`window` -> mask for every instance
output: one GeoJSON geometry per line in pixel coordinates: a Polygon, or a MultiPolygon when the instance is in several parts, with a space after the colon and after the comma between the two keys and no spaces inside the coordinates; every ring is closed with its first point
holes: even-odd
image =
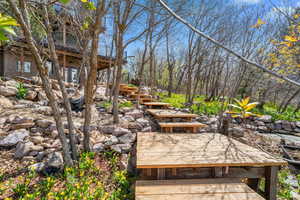
{"type": "Polygon", "coordinates": [[[24,72],[29,73],[31,72],[31,62],[29,62],[25,61],[24,64],[24,72]]]}
{"type": "Polygon", "coordinates": [[[23,72],[30,73],[31,71],[31,62],[27,61],[26,60],[23,64],[23,68],[22,69],[22,65],[21,61],[17,61],[17,70],[16,68],[17,72],[23,72]]]}
{"type": "Polygon", "coordinates": [[[53,73],[53,65],[51,61],[46,61],[46,65],[45,65],[48,70],[48,75],[52,75],[53,73]]]}
{"type": "Polygon", "coordinates": [[[15,71],[20,72],[22,71],[21,62],[22,61],[17,61],[17,70],[15,71]]]}
{"type": "Polygon", "coordinates": [[[71,68],[71,82],[77,82],[77,78],[78,70],[74,68],[71,68]]]}

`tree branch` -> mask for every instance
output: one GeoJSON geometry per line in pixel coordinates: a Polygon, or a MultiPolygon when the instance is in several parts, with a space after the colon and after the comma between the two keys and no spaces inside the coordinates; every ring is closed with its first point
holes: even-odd
{"type": "Polygon", "coordinates": [[[199,30],[182,18],[178,15],[162,0],[157,0],[163,8],[167,10],[170,14],[193,31],[197,33],[199,35],[205,38],[210,41],[214,44],[220,47],[225,50],[231,54],[235,56],[246,63],[254,66],[269,74],[278,78],[286,81],[290,83],[299,87],[300,87],[300,83],[291,79],[288,78],[273,71],[268,69],[262,65],[259,64],[248,59],[244,57],[238,53],[232,50],[228,47],[221,44],[221,43],[214,39],[209,36],[203,32],[199,30]]]}

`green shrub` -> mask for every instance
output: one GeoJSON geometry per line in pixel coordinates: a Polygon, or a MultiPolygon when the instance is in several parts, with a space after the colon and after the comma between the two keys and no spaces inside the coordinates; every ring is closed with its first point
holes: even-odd
{"type": "Polygon", "coordinates": [[[130,101],[126,101],[124,102],[119,104],[119,108],[129,107],[133,107],[133,103],[130,101]]]}
{"type": "Polygon", "coordinates": [[[22,83],[18,83],[17,86],[17,93],[16,97],[19,99],[24,99],[26,96],[28,92],[28,89],[24,87],[24,84],[22,83]]]}

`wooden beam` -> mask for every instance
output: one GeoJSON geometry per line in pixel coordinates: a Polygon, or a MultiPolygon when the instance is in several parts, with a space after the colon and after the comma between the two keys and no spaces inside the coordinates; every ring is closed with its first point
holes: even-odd
{"type": "Polygon", "coordinates": [[[280,167],[276,166],[265,167],[265,180],[266,178],[265,185],[265,190],[266,200],[276,200],[277,198],[277,185],[278,179],[277,177],[279,168],[280,167]]]}

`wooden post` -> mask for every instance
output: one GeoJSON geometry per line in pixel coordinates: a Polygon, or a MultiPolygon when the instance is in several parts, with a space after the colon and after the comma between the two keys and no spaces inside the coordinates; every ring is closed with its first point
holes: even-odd
{"type": "Polygon", "coordinates": [[[164,180],[165,178],[165,169],[163,168],[158,168],[157,171],[157,179],[160,180],[164,180]]]}
{"type": "Polygon", "coordinates": [[[177,169],[176,168],[172,168],[171,170],[172,176],[177,176],[177,169]]]}
{"type": "Polygon", "coordinates": [[[279,168],[278,166],[268,166],[270,167],[265,167],[265,180],[266,178],[265,185],[265,192],[266,200],[276,200],[277,190],[277,182],[278,180],[277,175],[279,168]]]}

